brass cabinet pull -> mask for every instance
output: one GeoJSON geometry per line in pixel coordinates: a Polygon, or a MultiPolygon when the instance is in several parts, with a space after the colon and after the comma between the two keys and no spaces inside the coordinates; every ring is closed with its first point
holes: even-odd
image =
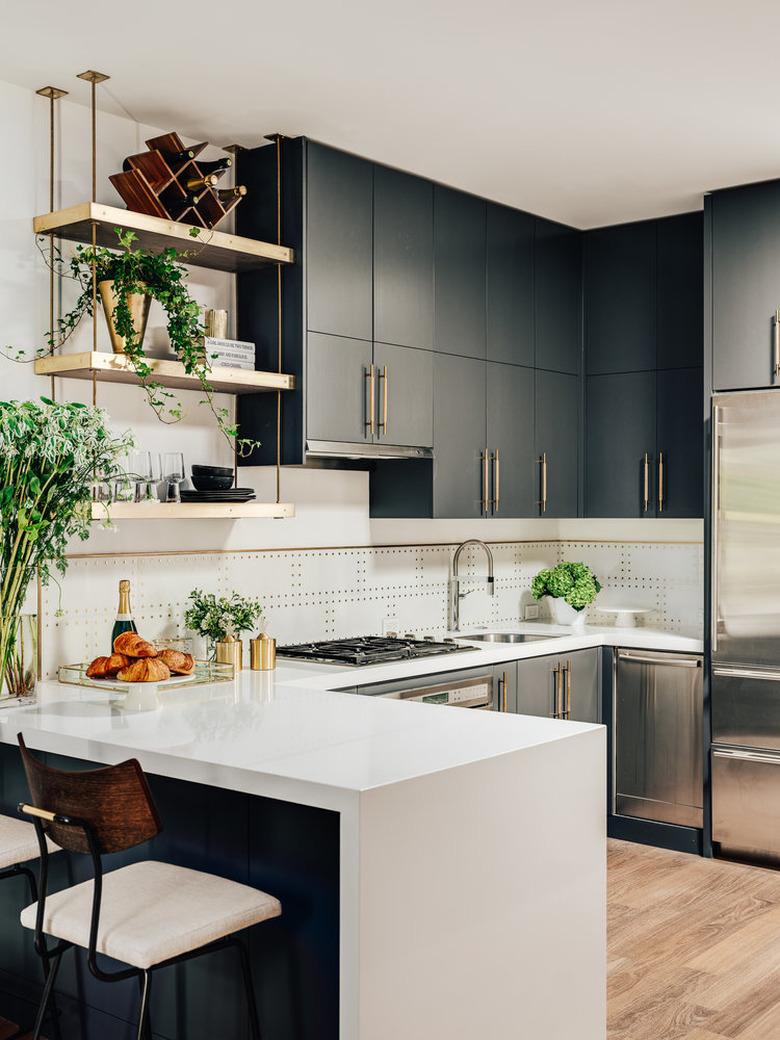
{"type": "Polygon", "coordinates": [[[773,375],[776,377],[780,376],[780,309],[778,309],[772,319],[773,329],[773,375]]]}
{"type": "Polygon", "coordinates": [[[501,712],[507,712],[507,692],[508,680],[507,673],[505,670],[499,683],[501,691],[501,712]]]}
{"type": "Polygon", "coordinates": [[[538,463],[540,467],[540,499],[538,503],[541,513],[545,513],[547,508],[548,463],[546,451],[538,458],[538,463]]]}
{"type": "Polygon", "coordinates": [[[647,512],[649,508],[649,456],[647,452],[644,453],[643,470],[643,512],[647,512]]]}
{"type": "Polygon", "coordinates": [[[376,405],[375,382],[375,365],[372,363],[365,374],[369,384],[369,395],[368,418],[365,425],[369,434],[373,436],[375,433],[375,415],[376,405]]]}
{"type": "Polygon", "coordinates": [[[566,671],[566,698],[564,710],[564,718],[569,719],[571,718],[571,694],[572,690],[571,671],[571,660],[567,660],[565,671],[566,671]]]}
{"type": "Polygon", "coordinates": [[[500,508],[500,451],[497,447],[494,454],[494,501],[493,503],[494,513],[498,512],[500,508]]]}
{"type": "Polygon", "coordinates": [[[663,513],[664,505],[664,455],[663,451],[659,451],[658,462],[658,511],[663,513]]]}
{"type": "Polygon", "coordinates": [[[388,430],[388,391],[389,385],[388,370],[388,366],[384,365],[378,377],[382,382],[382,419],[378,424],[378,428],[386,437],[388,430]]]}
{"type": "Polygon", "coordinates": [[[489,479],[490,453],[486,447],[481,456],[482,466],[482,511],[484,515],[488,514],[490,509],[489,488],[489,479]]]}

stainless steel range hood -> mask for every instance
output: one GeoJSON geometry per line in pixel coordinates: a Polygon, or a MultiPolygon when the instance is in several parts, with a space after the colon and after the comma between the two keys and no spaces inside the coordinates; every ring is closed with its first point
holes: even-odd
{"type": "Polygon", "coordinates": [[[419,447],[378,443],[349,442],[314,440],[306,440],[306,457],[313,459],[331,459],[364,460],[368,461],[384,459],[433,459],[433,450],[428,447],[419,447]]]}

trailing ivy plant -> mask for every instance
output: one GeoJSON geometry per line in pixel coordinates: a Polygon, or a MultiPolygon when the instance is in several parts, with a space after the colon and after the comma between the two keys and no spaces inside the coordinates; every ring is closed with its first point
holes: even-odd
{"type": "MultiPolygon", "coordinates": [[[[203,343],[205,330],[200,319],[200,308],[189,292],[186,284],[187,270],[181,262],[192,254],[170,247],[157,252],[134,247],[137,237],[133,231],[115,228],[119,249],[78,245],[68,264],[55,246],[48,256],[40,243],[48,241],[44,236],[39,241],[39,247],[48,265],[58,274],[69,275],[79,286],[79,294],[73,307],[58,320],[54,329],[49,330],[46,341],[49,348],[37,351],[38,357],[61,347],[74,333],[85,316],[93,316],[93,297],[92,274],[94,264],[96,282],[113,279],[114,321],[117,332],[125,341],[124,354],[137,376],[151,406],[160,421],[174,424],[183,418],[182,406],[176,396],[153,378],[153,371],[133,324],[129,301],[130,294],[145,293],[160,303],[165,311],[170,345],[187,374],[196,377],[205,396],[203,402],[210,408],[220,430],[240,456],[248,455],[260,442],[238,437],[237,427],[229,422],[229,409],[217,407],[214,397],[215,391],[209,380],[211,369],[203,343]]],[[[15,360],[27,360],[24,352],[6,348],[5,355],[15,360]]]]}
{"type": "Polygon", "coordinates": [[[91,527],[91,482],[111,478],[120,468],[120,461],[134,444],[129,432],[117,437],[110,432],[105,411],[77,403],[56,403],[44,398],[39,402],[0,401],[0,682],[5,675],[13,654],[19,617],[27,590],[37,571],[46,585],[55,571],[64,574],[67,565],[66,548],[72,537],[87,538],[91,527]]]}

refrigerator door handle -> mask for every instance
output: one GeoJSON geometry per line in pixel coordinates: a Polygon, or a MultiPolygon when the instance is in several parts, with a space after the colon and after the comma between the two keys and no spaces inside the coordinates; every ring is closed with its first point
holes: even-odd
{"type": "Polygon", "coordinates": [[[712,751],[713,757],[723,759],[737,759],[775,765],[780,765],[780,754],[776,753],[774,754],[755,751],[747,751],[732,749],[725,749],[719,748],[712,751]]]}
{"type": "Polygon", "coordinates": [[[712,672],[713,676],[718,676],[734,678],[742,678],[773,682],[780,682],[780,673],[766,670],[751,668],[743,668],[717,665],[713,667],[712,672]]]}
{"type": "Polygon", "coordinates": [[[716,653],[718,646],[719,607],[718,602],[718,569],[719,557],[718,541],[720,502],[720,439],[719,435],[720,415],[720,405],[714,404],[712,409],[711,428],[712,455],[711,478],[711,499],[712,503],[710,533],[711,551],[710,584],[710,624],[711,653],[716,653]]]}

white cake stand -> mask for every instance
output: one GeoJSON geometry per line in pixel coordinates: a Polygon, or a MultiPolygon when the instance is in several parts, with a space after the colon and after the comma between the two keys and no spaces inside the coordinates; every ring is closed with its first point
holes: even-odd
{"type": "Polygon", "coordinates": [[[636,627],[636,620],[639,615],[651,613],[654,608],[643,606],[618,606],[606,607],[599,607],[603,613],[612,613],[616,615],[615,628],[631,628],[636,627]]]}

